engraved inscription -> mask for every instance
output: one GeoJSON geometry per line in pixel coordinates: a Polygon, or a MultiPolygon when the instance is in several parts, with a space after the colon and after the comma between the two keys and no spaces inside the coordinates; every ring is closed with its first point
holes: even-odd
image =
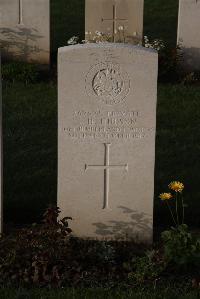
{"type": "Polygon", "coordinates": [[[102,142],[110,140],[123,140],[130,141],[134,139],[143,139],[155,133],[155,130],[152,126],[151,128],[140,126],[140,122],[142,115],[140,111],[110,111],[104,112],[99,110],[91,111],[80,110],[74,112],[72,116],[71,125],[66,125],[63,129],[65,133],[67,138],[78,140],[101,140],[102,142]]]}
{"type": "Polygon", "coordinates": [[[119,65],[109,62],[101,63],[94,66],[88,73],[86,77],[86,90],[89,96],[93,96],[94,97],[105,104],[110,105],[118,104],[124,101],[128,94],[130,90],[130,81],[127,73],[123,71],[119,65]]]}
{"type": "Polygon", "coordinates": [[[104,165],[90,165],[86,164],[85,167],[85,171],[90,170],[104,170],[104,198],[103,209],[108,209],[109,207],[109,197],[110,179],[109,181],[110,175],[110,170],[114,170],[123,169],[127,171],[128,171],[128,164],[120,165],[110,165],[110,148],[111,144],[109,143],[104,143],[105,149],[105,160],[104,165]]]}

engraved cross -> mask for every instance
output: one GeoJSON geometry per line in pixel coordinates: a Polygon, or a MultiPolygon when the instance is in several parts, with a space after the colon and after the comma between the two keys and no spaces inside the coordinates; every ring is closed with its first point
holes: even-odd
{"type": "Polygon", "coordinates": [[[116,170],[123,169],[127,171],[128,171],[128,164],[120,165],[110,165],[110,148],[111,144],[109,143],[104,143],[105,149],[105,160],[104,165],[85,165],[85,171],[90,170],[104,170],[104,198],[103,209],[105,209],[109,208],[109,196],[110,178],[110,170],[116,170]]]}
{"type": "Polygon", "coordinates": [[[19,25],[23,25],[23,0],[19,0],[19,18],[18,23],[19,25]]]}
{"type": "Polygon", "coordinates": [[[115,38],[116,33],[117,29],[117,21],[121,21],[128,22],[128,20],[127,19],[123,19],[117,18],[117,12],[116,5],[113,5],[113,18],[111,19],[106,19],[102,18],[102,22],[105,21],[112,21],[112,41],[114,42],[116,41],[115,38]]]}

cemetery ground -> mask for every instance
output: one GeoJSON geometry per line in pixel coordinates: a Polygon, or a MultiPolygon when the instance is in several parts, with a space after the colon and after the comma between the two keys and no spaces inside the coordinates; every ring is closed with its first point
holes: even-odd
{"type": "MultiPolygon", "coordinates": [[[[57,171],[57,84],[55,74],[37,74],[33,68],[17,74],[14,66],[6,71],[8,75],[5,79],[5,68],[3,75],[4,176],[4,215],[6,236],[0,243],[0,279],[1,283],[0,298],[71,298],[111,298],[194,299],[199,298],[199,253],[195,251],[199,246],[191,237],[190,233],[183,228],[181,241],[176,238],[171,242],[169,265],[165,268],[163,260],[163,245],[160,241],[161,232],[173,225],[165,205],[158,197],[161,192],[168,191],[168,185],[171,181],[178,180],[184,183],[184,199],[187,205],[185,221],[194,237],[199,236],[200,179],[199,162],[200,125],[199,121],[200,109],[200,84],[189,77],[180,83],[167,84],[159,83],[158,94],[156,144],[154,231],[154,246],[148,249],[132,244],[117,245],[113,243],[87,243],[71,238],[68,228],[73,219],[60,225],[55,220],[57,210],[49,209],[43,224],[42,220],[44,212],[50,203],[56,205],[57,171]],[[66,259],[64,265],[65,271],[62,272],[62,260],[66,259]],[[177,249],[178,255],[175,255],[173,249],[177,249]],[[62,235],[66,235],[66,244],[62,235]],[[11,254],[6,254],[11,247],[11,254]],[[61,234],[57,233],[59,227],[61,234]]],[[[175,41],[176,14],[178,1],[172,0],[165,1],[159,0],[145,0],[145,33],[153,38],[161,37],[173,45],[175,41]]],[[[73,17],[78,14],[83,18],[83,0],[70,0],[65,8],[72,13],[71,19],[63,16],[58,23],[59,8],[54,7],[56,23],[52,33],[55,49],[66,44],[69,36],[83,34],[80,24],[73,17]],[[62,22],[67,28],[60,28],[62,22]]],[[[66,1],[62,0],[59,7],[63,7],[66,1]]],[[[56,1],[51,1],[54,6],[56,1]]]]}
{"type": "MultiPolygon", "coordinates": [[[[30,77],[36,82],[26,84],[20,82],[21,78],[3,81],[4,167],[4,204],[5,228],[8,238],[0,245],[1,257],[5,249],[14,244],[13,250],[15,256],[14,260],[9,260],[9,273],[13,273],[15,281],[15,264],[27,262],[34,253],[25,240],[29,240],[31,247],[32,241],[41,242],[46,239],[44,246],[52,249],[51,260],[62,241],[62,237],[54,238],[51,229],[46,231],[48,238],[41,238],[40,224],[38,231],[35,224],[32,229],[30,224],[34,222],[41,223],[42,216],[49,203],[56,204],[57,162],[57,86],[55,77],[45,75],[41,77],[33,76],[32,69],[30,77]],[[21,227],[29,227],[21,236],[21,227]],[[15,240],[13,233],[16,229],[19,234],[15,240]],[[36,230],[32,237],[28,234],[31,230],[36,230]],[[20,255],[28,257],[22,260],[20,255]]],[[[73,239],[67,250],[71,252],[68,257],[70,271],[67,281],[72,288],[52,291],[36,289],[30,290],[25,278],[21,278],[22,287],[11,290],[6,288],[1,290],[0,297],[4,298],[25,296],[23,298],[62,298],[100,298],[197,298],[199,292],[193,280],[199,275],[198,270],[194,267],[176,272],[173,268],[164,274],[161,280],[153,265],[143,268],[148,259],[143,248],[138,248],[134,246],[121,255],[125,257],[117,271],[124,274],[120,277],[113,273],[113,252],[122,252],[113,245],[105,245],[98,250],[96,245],[87,246],[79,245],[74,246],[73,239]],[[139,282],[135,284],[130,279],[133,267],[131,261],[139,252],[139,258],[145,258],[139,262],[139,282]],[[119,268],[128,261],[131,263],[126,269],[119,268]],[[81,278],[87,270],[88,276],[81,278]],[[117,286],[118,290],[111,290],[117,286]],[[80,290],[77,286],[85,288],[80,290]],[[110,275],[105,274],[107,270],[110,275]]],[[[158,199],[158,195],[166,190],[169,182],[177,179],[185,183],[184,198],[188,206],[186,210],[186,222],[195,235],[199,235],[199,183],[200,179],[199,168],[199,112],[200,84],[163,84],[159,83],[158,90],[157,125],[156,151],[154,232],[155,236],[155,250],[159,249],[160,232],[173,225],[163,203],[158,199]]],[[[44,278],[40,279],[36,276],[35,286],[45,286],[44,278]]],[[[62,251],[56,254],[58,260],[63,255],[62,251]]],[[[4,275],[9,275],[5,270],[4,275]]],[[[59,280],[55,285],[59,285],[59,280]]]]}
{"type": "MultiPolygon", "coordinates": [[[[57,173],[56,169],[57,145],[57,89],[55,81],[51,81],[25,85],[18,82],[3,84],[4,106],[4,163],[5,167],[4,172],[4,202],[5,218],[7,223],[29,223],[40,220],[47,203],[56,203],[56,189],[57,173]],[[23,209],[27,213],[22,213],[23,209]]],[[[200,134],[199,127],[199,109],[200,86],[196,85],[187,86],[181,85],[159,84],[158,91],[157,124],[156,155],[155,186],[155,223],[165,226],[168,222],[168,217],[163,206],[157,198],[160,192],[164,190],[169,182],[176,179],[184,182],[186,190],[184,196],[188,205],[186,215],[188,222],[196,228],[199,224],[199,200],[200,192],[199,187],[200,175],[199,171],[200,163],[198,159],[200,134]]]]}
{"type": "Polygon", "coordinates": [[[167,288],[157,290],[150,288],[146,290],[144,288],[140,288],[132,290],[114,290],[92,289],[78,289],[78,290],[74,288],[70,289],[55,290],[35,289],[31,289],[27,290],[22,288],[17,290],[9,289],[0,289],[0,298],[4,299],[22,299],[20,298],[27,299],[95,299],[93,298],[100,299],[177,299],[175,298],[184,299],[195,299],[199,298],[197,291],[191,291],[187,294],[184,294],[185,290],[183,288],[181,291],[172,285],[167,288]]]}

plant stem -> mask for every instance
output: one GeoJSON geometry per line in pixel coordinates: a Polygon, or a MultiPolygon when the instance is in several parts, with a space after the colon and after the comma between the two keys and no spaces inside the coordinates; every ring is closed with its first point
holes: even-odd
{"type": "Polygon", "coordinates": [[[175,225],[176,227],[177,225],[177,224],[174,217],[173,213],[168,201],[166,200],[167,205],[172,217],[173,221],[175,225]]]}
{"type": "Polygon", "coordinates": [[[183,196],[181,193],[182,207],[182,224],[184,224],[185,213],[185,209],[184,204],[183,196]]]}
{"type": "Polygon", "coordinates": [[[179,221],[178,210],[178,195],[176,191],[176,215],[177,221],[177,225],[179,225],[179,221]]]}

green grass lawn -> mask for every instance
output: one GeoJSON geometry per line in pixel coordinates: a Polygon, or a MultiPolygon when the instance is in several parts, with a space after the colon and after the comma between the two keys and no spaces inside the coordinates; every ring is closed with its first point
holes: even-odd
{"type": "Polygon", "coordinates": [[[177,179],[183,181],[185,185],[184,197],[188,205],[187,209],[187,217],[188,223],[195,224],[197,227],[200,223],[199,215],[200,203],[200,191],[199,187],[200,179],[200,174],[199,170],[200,164],[199,160],[200,144],[200,124],[199,120],[200,106],[200,87],[186,87],[182,85],[161,85],[158,90],[157,123],[156,159],[155,180],[155,215],[158,223],[161,225],[164,220],[163,210],[160,205],[159,206],[157,197],[160,192],[167,190],[167,184],[172,180],[176,180],[177,179]]]}
{"type": "Polygon", "coordinates": [[[142,286],[141,289],[136,290],[131,288],[128,290],[114,290],[92,289],[66,289],[52,290],[36,289],[32,290],[20,289],[7,289],[7,288],[0,290],[0,298],[3,299],[64,299],[95,299],[93,298],[100,299],[125,299],[129,298],[132,299],[195,299],[199,298],[199,292],[194,290],[195,291],[191,291],[185,292],[183,288],[183,290],[176,290],[175,288],[171,289],[170,287],[165,289],[153,289],[145,290],[142,286]]]}
{"type": "MultiPolygon", "coordinates": [[[[4,85],[3,91],[4,135],[4,209],[6,222],[17,222],[24,223],[38,220],[49,203],[56,202],[57,168],[57,98],[56,85],[52,83],[42,83],[26,85],[15,83],[11,85],[4,85]]],[[[155,214],[156,224],[162,225],[168,221],[168,214],[157,198],[159,193],[166,190],[167,184],[172,180],[180,179],[185,185],[185,198],[188,204],[187,217],[188,222],[196,226],[199,224],[200,192],[199,186],[200,180],[200,161],[199,157],[200,149],[200,124],[199,120],[200,110],[200,86],[186,87],[182,85],[159,85],[158,92],[157,125],[156,154],[155,189],[155,214]]]]}
{"type": "Polygon", "coordinates": [[[144,34],[152,38],[160,38],[162,39],[171,45],[176,45],[177,22],[178,16],[178,0],[169,0],[165,1],[161,0],[144,0],[144,34]]]}
{"type": "Polygon", "coordinates": [[[84,27],[85,17],[84,13],[85,5],[85,0],[51,0],[51,41],[52,57],[55,62],[56,60],[57,52],[57,48],[62,46],[66,46],[69,38],[73,36],[79,36],[81,41],[84,37],[84,33],[85,31],[84,27]]]}
{"type": "Polygon", "coordinates": [[[48,203],[56,201],[56,191],[57,177],[56,178],[57,159],[57,93],[55,84],[44,83],[24,86],[23,84],[17,83],[16,84],[4,86],[3,93],[3,98],[4,114],[3,118],[4,132],[4,205],[5,219],[10,221],[25,222],[34,221],[41,217],[41,213],[48,203]]]}

